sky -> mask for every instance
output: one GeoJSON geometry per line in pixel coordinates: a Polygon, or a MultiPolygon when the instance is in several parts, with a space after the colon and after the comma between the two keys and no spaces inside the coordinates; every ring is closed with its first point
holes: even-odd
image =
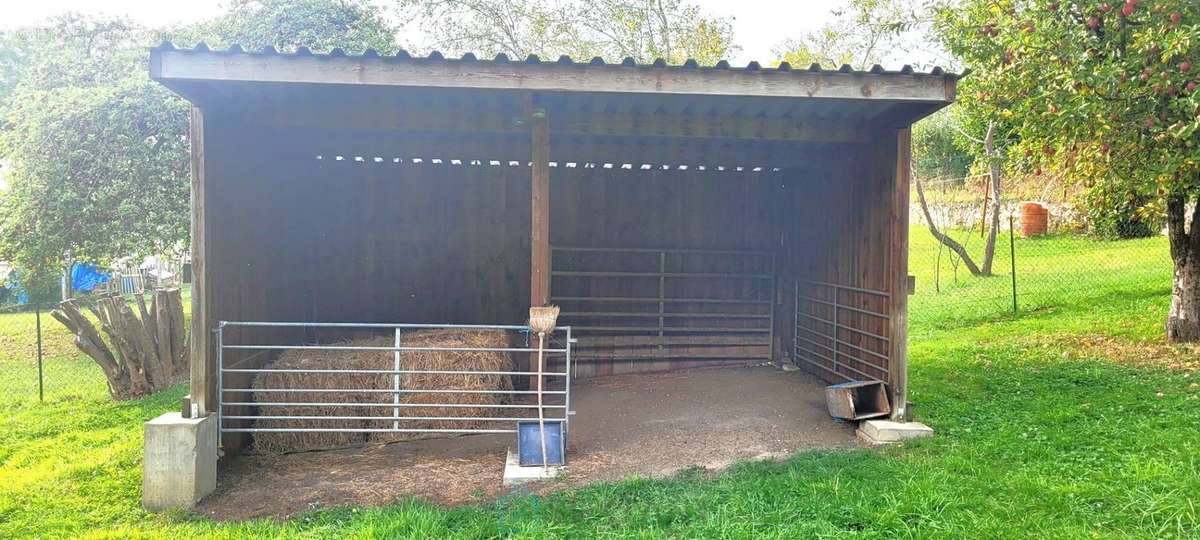
{"type": "MultiPolygon", "coordinates": [[[[736,65],[755,60],[766,63],[776,59],[773,50],[783,41],[803,34],[833,20],[831,10],[841,4],[843,0],[692,0],[709,14],[734,17],[735,39],[742,49],[730,59],[736,65]]],[[[31,25],[59,13],[74,11],[89,14],[102,14],[126,16],[146,26],[161,26],[193,22],[216,16],[222,12],[223,0],[42,0],[38,1],[15,1],[4,7],[0,20],[0,29],[31,25]]]]}

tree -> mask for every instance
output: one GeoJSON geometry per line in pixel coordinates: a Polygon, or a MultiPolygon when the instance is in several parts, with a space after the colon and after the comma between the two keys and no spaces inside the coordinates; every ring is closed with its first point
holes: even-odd
{"type": "Polygon", "coordinates": [[[254,49],[269,45],[388,50],[395,46],[394,31],[366,0],[236,0],[227,14],[210,21],[166,32],[154,32],[123,20],[68,15],[52,20],[49,25],[0,33],[0,158],[11,165],[4,169],[9,188],[0,197],[0,258],[11,261],[42,282],[77,259],[103,263],[129,255],[163,254],[186,245],[188,238],[188,104],[146,77],[146,51],[164,36],[191,44],[202,40],[223,47],[237,42],[254,49]]]}
{"type": "Polygon", "coordinates": [[[1019,137],[1018,151],[1029,167],[1059,170],[1065,178],[1081,183],[1106,196],[1093,201],[1159,200],[1164,208],[1174,272],[1171,306],[1166,321],[1166,337],[1173,341],[1200,341],[1200,203],[1200,79],[1193,64],[1200,59],[1200,4],[1190,0],[1125,1],[1117,3],[1045,0],[964,0],[939,11],[938,29],[948,48],[975,70],[966,89],[976,100],[1009,119],[1019,137]]]}
{"type": "Polygon", "coordinates": [[[998,232],[1000,226],[1002,166],[1005,152],[995,143],[996,123],[990,123],[983,140],[976,139],[965,133],[961,134],[983,148],[983,156],[988,168],[988,196],[986,201],[989,218],[988,234],[985,243],[981,264],[976,264],[964,246],[943,232],[939,230],[929,210],[920,178],[915,180],[918,196],[918,201],[931,234],[941,243],[955,253],[974,276],[989,277],[993,275],[992,271],[998,232]]]}
{"type": "Polygon", "coordinates": [[[88,19],[71,15],[57,19],[47,27],[22,30],[4,35],[5,57],[20,59],[19,75],[0,105],[0,155],[12,165],[5,170],[9,187],[0,200],[0,255],[42,281],[74,260],[104,261],[125,255],[165,251],[187,239],[187,174],[186,107],[164,89],[148,80],[139,61],[150,33],[119,19],[88,19]]]}
{"type": "MultiPolygon", "coordinates": [[[[779,59],[796,66],[807,66],[814,63],[835,67],[845,64],[860,69],[867,69],[886,60],[891,53],[911,54],[924,39],[918,36],[927,26],[930,7],[927,0],[849,0],[846,5],[832,11],[834,20],[807,34],[784,42],[777,47],[775,52],[779,59]]],[[[937,53],[925,50],[923,60],[933,60],[937,53]]],[[[905,63],[914,63],[914,59],[905,59],[905,63]]]]}
{"type": "Polygon", "coordinates": [[[303,46],[319,51],[326,51],[336,48],[357,52],[369,49],[385,52],[396,50],[396,30],[390,25],[376,6],[367,0],[231,0],[227,13],[212,20],[167,32],[165,38],[188,45],[203,41],[212,46],[222,48],[237,44],[249,50],[260,50],[268,45],[287,51],[303,46]]]}
{"type": "Polygon", "coordinates": [[[969,144],[961,134],[955,107],[951,106],[935,113],[913,125],[912,130],[912,148],[914,173],[921,178],[962,178],[966,176],[975,158],[974,144],[969,144]]]}
{"type": "Polygon", "coordinates": [[[612,60],[630,57],[643,64],[661,58],[676,65],[692,58],[705,65],[711,65],[736,51],[730,20],[707,16],[696,6],[681,0],[567,0],[551,3],[535,0],[397,0],[403,19],[410,20],[430,34],[432,42],[425,45],[452,54],[471,52],[488,56],[502,53],[515,58],[523,58],[530,54],[551,59],[563,54],[582,59],[599,56],[612,60]]]}

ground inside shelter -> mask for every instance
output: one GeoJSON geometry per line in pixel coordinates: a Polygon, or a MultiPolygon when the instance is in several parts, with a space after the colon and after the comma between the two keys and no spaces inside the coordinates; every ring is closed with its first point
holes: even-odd
{"type": "MultiPolygon", "coordinates": [[[[573,417],[568,441],[568,477],[526,487],[540,493],[602,481],[611,481],[633,476],[661,477],[696,466],[715,471],[741,460],[781,458],[803,449],[850,447],[857,444],[853,426],[830,419],[825,406],[823,383],[803,372],[786,372],[770,366],[740,368],[706,369],[602,377],[576,382],[572,392],[573,417]]],[[[311,509],[345,505],[378,506],[413,496],[437,504],[454,505],[491,500],[508,492],[500,485],[507,448],[514,447],[514,435],[473,435],[282,455],[242,455],[223,463],[216,492],[201,502],[196,511],[216,519],[237,520],[266,516],[282,518],[311,509]]]]}

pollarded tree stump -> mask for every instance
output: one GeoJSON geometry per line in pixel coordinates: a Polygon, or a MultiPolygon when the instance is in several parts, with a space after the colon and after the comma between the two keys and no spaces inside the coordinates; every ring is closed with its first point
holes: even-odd
{"type": "Polygon", "coordinates": [[[123,296],[116,294],[101,296],[94,306],[85,306],[99,324],[99,329],[81,310],[79,303],[75,299],[63,301],[51,314],[74,334],[76,346],[95,361],[105,373],[113,399],[124,400],[149,394],[186,380],[189,374],[187,338],[180,289],[160,289],[152,291],[151,304],[147,307],[144,295],[136,295],[134,302],[138,312],[137,316],[123,296]]]}

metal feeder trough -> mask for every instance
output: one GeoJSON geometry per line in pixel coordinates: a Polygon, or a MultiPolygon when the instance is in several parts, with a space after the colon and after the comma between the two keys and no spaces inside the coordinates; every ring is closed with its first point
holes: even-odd
{"type": "Polygon", "coordinates": [[[545,426],[546,448],[547,458],[543,464],[539,424],[539,421],[518,421],[518,432],[517,445],[519,465],[523,467],[530,466],[540,467],[544,464],[550,466],[558,466],[565,465],[565,438],[563,434],[563,422],[559,420],[545,420],[545,426]]]}
{"type": "Polygon", "coordinates": [[[880,381],[852,381],[826,387],[826,395],[829,414],[835,418],[852,421],[888,416],[891,412],[891,407],[887,394],[884,383],[880,381]]]}

